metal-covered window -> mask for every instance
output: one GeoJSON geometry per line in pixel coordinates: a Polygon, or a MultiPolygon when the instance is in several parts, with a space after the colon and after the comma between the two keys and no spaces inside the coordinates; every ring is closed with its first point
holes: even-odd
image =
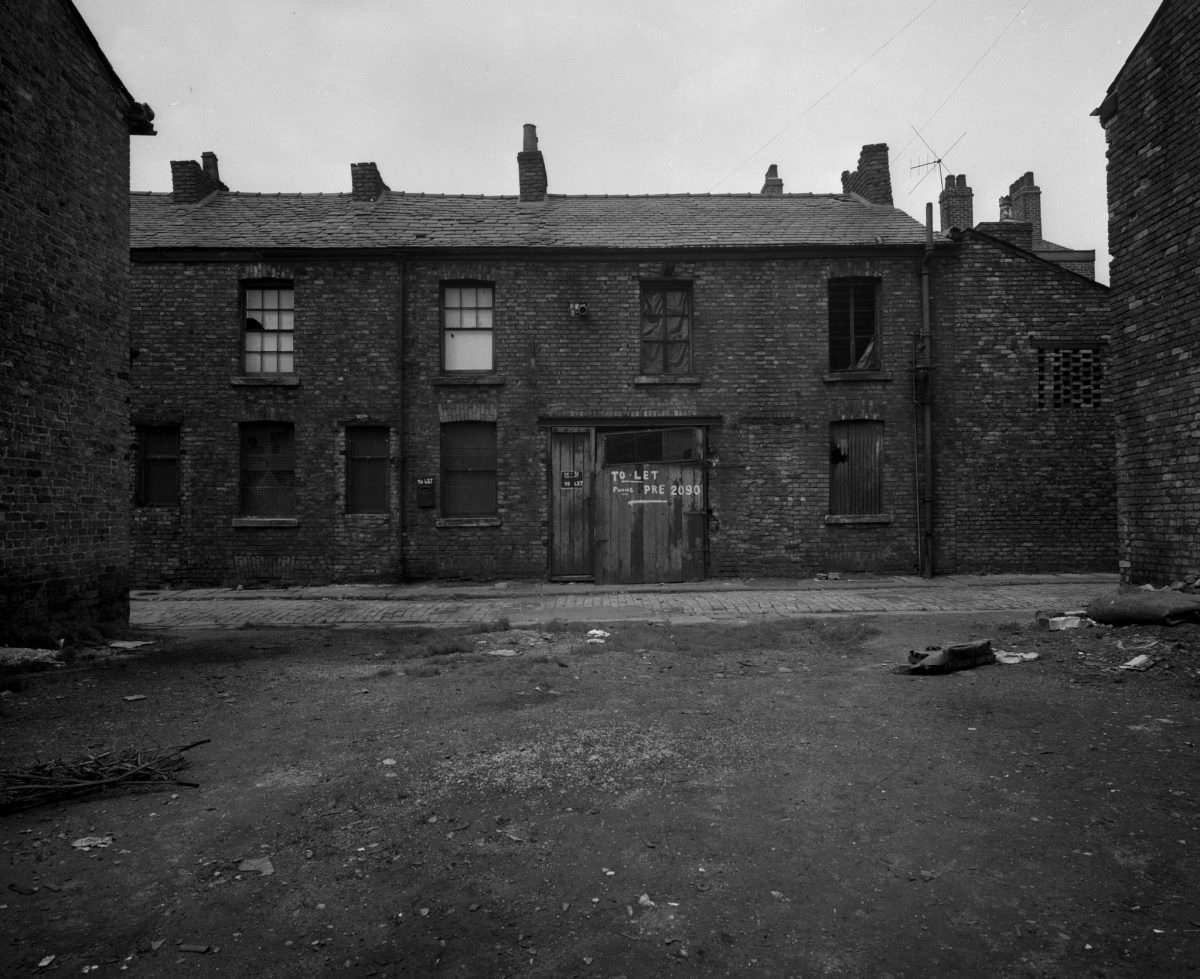
{"type": "Polygon", "coordinates": [[[180,494],[180,430],[178,425],[151,426],[147,425],[136,428],[137,462],[135,501],[137,506],[178,506],[180,494]]]}
{"type": "Polygon", "coordinates": [[[830,515],[870,515],[883,513],[883,448],[884,422],[871,420],[852,420],[832,423],[830,427],[830,490],[829,511],[830,515]]]}
{"type": "Polygon", "coordinates": [[[467,517],[494,516],[497,512],[497,441],[495,424],[486,422],[455,422],[442,424],[441,431],[442,516],[447,517],[467,517]]]}
{"type": "Polygon", "coordinates": [[[443,369],[448,372],[471,371],[492,371],[494,367],[494,286],[483,283],[458,283],[442,285],[443,346],[443,369]]]}
{"type": "Polygon", "coordinates": [[[828,286],[829,328],[829,371],[834,372],[880,370],[879,339],[879,280],[872,278],[843,278],[830,280],[828,286]]]}
{"type": "Polygon", "coordinates": [[[295,479],[294,426],[290,423],[247,423],[240,426],[241,447],[240,510],[242,516],[255,517],[291,517],[295,515],[295,479]]]}
{"type": "Polygon", "coordinates": [[[389,432],[386,426],[353,426],[346,429],[345,476],[346,484],[346,513],[387,513],[389,509],[389,432]]]}
{"type": "Polygon", "coordinates": [[[641,347],[640,370],[643,375],[691,374],[693,361],[692,340],[692,292],[690,284],[672,283],[643,283],[641,287],[641,347]]]}
{"type": "Polygon", "coordinates": [[[1076,408],[1090,409],[1099,406],[1102,396],[1104,367],[1101,349],[1089,347],[1070,347],[1042,346],[1037,349],[1037,393],[1038,407],[1059,409],[1076,408]]]}
{"type": "Polygon", "coordinates": [[[261,282],[243,284],[243,372],[248,375],[292,374],[295,370],[294,335],[294,290],[290,282],[261,282]]]}

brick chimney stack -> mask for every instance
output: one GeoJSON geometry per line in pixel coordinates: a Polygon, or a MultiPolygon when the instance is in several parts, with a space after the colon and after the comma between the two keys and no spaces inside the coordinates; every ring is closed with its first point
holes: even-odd
{"type": "Polygon", "coordinates": [[[217,191],[228,191],[228,187],[219,179],[218,162],[215,153],[206,151],[202,155],[203,165],[192,160],[182,161],[171,161],[173,196],[174,201],[178,203],[196,203],[217,191]]]}
{"type": "Polygon", "coordinates": [[[944,233],[954,228],[962,230],[970,229],[974,226],[973,211],[973,189],[966,184],[966,175],[948,175],[945,179],[945,186],[939,196],[940,230],[944,233]]]}
{"type": "Polygon", "coordinates": [[[544,201],[547,195],[548,181],[543,155],[538,149],[538,143],[535,124],[525,124],[523,134],[523,149],[518,155],[519,185],[519,199],[523,202],[537,202],[544,201]]]}
{"type": "Polygon", "coordinates": [[[1033,172],[1027,172],[1009,187],[1014,221],[1027,222],[1032,226],[1034,243],[1042,241],[1041,189],[1034,182],[1033,172]]]}
{"type": "Polygon", "coordinates": [[[375,162],[360,162],[351,164],[352,192],[353,201],[374,202],[391,189],[383,181],[375,162]]]}
{"type": "Polygon", "coordinates": [[[871,203],[892,206],[893,201],[888,150],[886,143],[864,145],[861,150],[857,170],[853,172],[843,171],[841,179],[844,193],[857,193],[871,203]]]}
{"type": "Polygon", "coordinates": [[[771,164],[766,172],[764,185],[761,190],[761,194],[765,196],[782,196],[783,192],[783,182],[778,173],[778,168],[776,164],[771,164]]]}

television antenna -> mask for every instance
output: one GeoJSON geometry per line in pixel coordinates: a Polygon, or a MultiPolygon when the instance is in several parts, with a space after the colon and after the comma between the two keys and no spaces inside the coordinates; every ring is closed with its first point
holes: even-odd
{"type": "Polygon", "coordinates": [[[917,170],[924,170],[922,176],[910,190],[910,194],[914,192],[932,171],[936,166],[938,174],[939,186],[944,185],[944,164],[945,158],[958,144],[966,135],[965,131],[950,145],[944,153],[940,153],[931,146],[916,127],[912,126],[913,131],[933,157],[933,159],[910,166],[910,171],[917,170]]]}

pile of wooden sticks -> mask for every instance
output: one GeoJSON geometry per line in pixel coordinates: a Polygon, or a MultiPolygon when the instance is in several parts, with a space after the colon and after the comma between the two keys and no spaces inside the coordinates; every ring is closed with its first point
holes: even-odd
{"type": "Polygon", "coordinates": [[[0,812],[60,801],[113,788],[177,785],[198,788],[198,783],[181,780],[177,775],[188,763],[182,753],[206,743],[211,739],[203,739],[183,746],[151,749],[130,748],[87,755],[72,761],[60,760],[40,762],[21,770],[0,770],[0,812]]]}

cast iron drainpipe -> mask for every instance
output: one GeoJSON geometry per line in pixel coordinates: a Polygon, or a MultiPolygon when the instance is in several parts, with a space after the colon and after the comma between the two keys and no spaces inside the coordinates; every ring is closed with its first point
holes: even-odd
{"type": "Polygon", "coordinates": [[[920,386],[922,395],[922,447],[923,483],[919,504],[923,538],[920,543],[920,574],[930,579],[934,575],[933,558],[934,543],[933,510],[934,497],[933,490],[934,470],[932,436],[932,376],[930,274],[929,268],[933,253],[933,204],[926,202],[925,245],[920,270],[922,309],[921,338],[922,354],[920,369],[925,376],[920,386]]]}

